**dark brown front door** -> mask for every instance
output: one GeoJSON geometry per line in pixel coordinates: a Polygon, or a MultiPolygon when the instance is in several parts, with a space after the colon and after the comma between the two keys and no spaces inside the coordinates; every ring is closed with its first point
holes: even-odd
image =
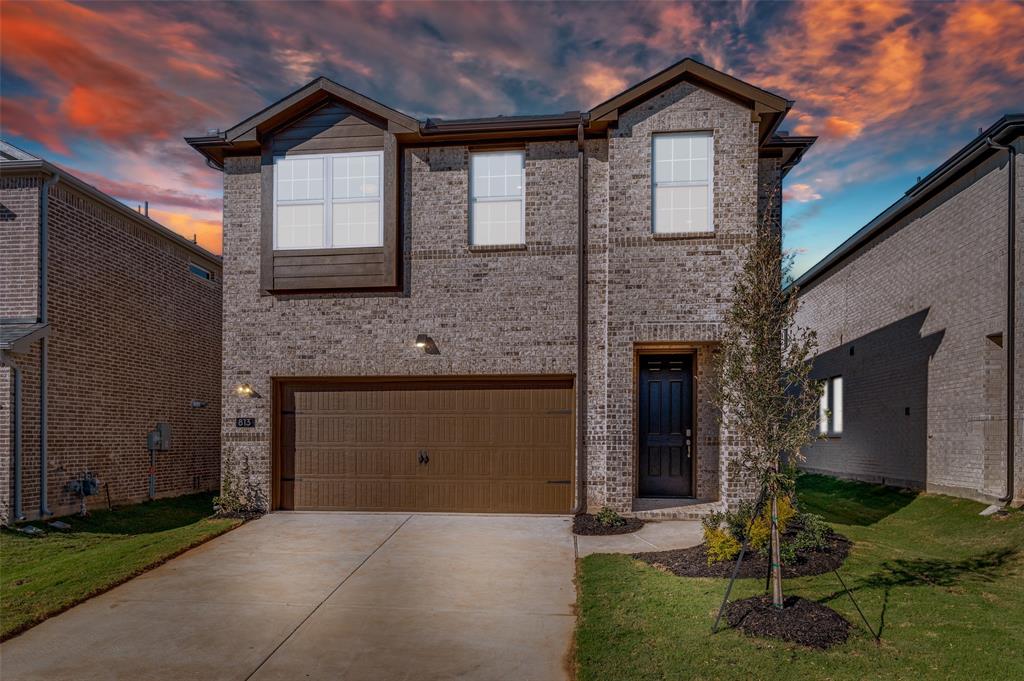
{"type": "Polygon", "coordinates": [[[640,360],[639,385],[639,449],[638,492],[641,497],[684,497],[693,495],[692,474],[693,382],[693,355],[641,355],[640,360]]]}

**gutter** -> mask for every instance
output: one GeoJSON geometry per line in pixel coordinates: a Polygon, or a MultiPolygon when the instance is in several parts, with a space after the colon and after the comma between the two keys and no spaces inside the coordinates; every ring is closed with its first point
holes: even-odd
{"type": "Polygon", "coordinates": [[[1012,144],[1004,145],[995,143],[990,136],[986,141],[987,148],[1006,151],[1008,159],[1007,234],[1007,245],[1006,338],[1005,349],[1007,357],[1006,390],[1006,494],[997,500],[1003,503],[1011,503],[1014,499],[1015,475],[1015,383],[1016,361],[1015,341],[1016,267],[1016,182],[1015,174],[1016,150],[1012,144]]]}
{"type": "Polygon", "coordinates": [[[587,511],[586,464],[587,385],[587,353],[588,243],[588,233],[586,199],[586,187],[587,169],[585,147],[585,119],[581,116],[578,121],[577,130],[578,160],[578,206],[577,273],[577,358],[576,397],[577,465],[576,470],[577,492],[577,500],[573,513],[581,513],[587,511]]]}
{"type": "MultiPolygon", "coordinates": [[[[48,421],[48,338],[43,336],[40,340],[39,413],[40,424],[39,441],[39,507],[40,519],[52,515],[48,505],[48,451],[47,447],[48,421]]],[[[49,190],[60,181],[60,172],[55,172],[42,183],[40,194],[38,250],[39,250],[38,313],[39,323],[48,323],[48,232],[49,190]]]]}

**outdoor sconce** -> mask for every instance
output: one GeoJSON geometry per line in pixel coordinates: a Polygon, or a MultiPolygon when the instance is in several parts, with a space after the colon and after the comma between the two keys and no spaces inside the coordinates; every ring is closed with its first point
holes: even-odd
{"type": "Polygon", "coordinates": [[[425,334],[418,334],[415,342],[415,346],[422,349],[426,354],[439,355],[439,350],[434,340],[425,334]]]}
{"type": "Polygon", "coordinates": [[[260,398],[262,397],[259,393],[254,390],[250,384],[246,383],[237,386],[236,390],[237,394],[243,397],[248,398],[260,398]]]}

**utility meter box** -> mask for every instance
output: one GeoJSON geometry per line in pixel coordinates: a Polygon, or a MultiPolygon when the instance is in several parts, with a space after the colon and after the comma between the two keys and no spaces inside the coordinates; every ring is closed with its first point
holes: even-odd
{"type": "Polygon", "coordinates": [[[171,449],[171,430],[168,423],[161,422],[156,424],[155,428],[147,434],[147,449],[154,451],[166,451],[171,449]]]}

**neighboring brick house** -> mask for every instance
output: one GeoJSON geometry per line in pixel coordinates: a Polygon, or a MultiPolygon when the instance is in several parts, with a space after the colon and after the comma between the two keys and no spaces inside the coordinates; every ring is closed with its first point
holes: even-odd
{"type": "Polygon", "coordinates": [[[220,428],[221,259],[51,164],[0,141],[0,480],[0,522],[77,511],[81,499],[69,491],[68,483],[90,473],[100,481],[99,494],[88,499],[90,506],[134,502],[148,498],[149,457],[146,435],[159,423],[170,424],[170,449],[156,453],[156,497],[218,488],[219,478],[220,428]],[[46,375],[45,397],[41,395],[40,373],[46,375]],[[45,441],[45,465],[41,465],[41,446],[45,441]],[[45,418],[45,437],[39,434],[45,418]]]}
{"type": "Polygon", "coordinates": [[[707,394],[708,356],[722,336],[722,322],[745,248],[754,236],[760,209],[781,209],[775,187],[814,140],[776,132],[792,103],[687,58],[585,113],[419,121],[322,77],[226,131],[187,141],[224,172],[225,309],[223,482],[269,508],[563,512],[584,506],[677,515],[751,496],[751,484],[732,470],[738,444],[727,422],[720,426],[707,394]]]}
{"type": "Polygon", "coordinates": [[[822,429],[830,436],[807,447],[804,469],[845,477],[923,489],[987,501],[1024,496],[1024,452],[1022,446],[1024,403],[1020,341],[1024,319],[1024,296],[1016,295],[1022,279],[1022,217],[1019,208],[1024,191],[1024,162],[1021,155],[1024,114],[1004,117],[911,188],[907,194],[796,281],[801,301],[797,324],[817,330],[820,347],[814,375],[828,382],[822,429]],[[1007,458],[1015,462],[1015,479],[1008,479],[1007,458]],[[1015,163],[1011,167],[1008,146],[1015,148],[1015,163]]]}

